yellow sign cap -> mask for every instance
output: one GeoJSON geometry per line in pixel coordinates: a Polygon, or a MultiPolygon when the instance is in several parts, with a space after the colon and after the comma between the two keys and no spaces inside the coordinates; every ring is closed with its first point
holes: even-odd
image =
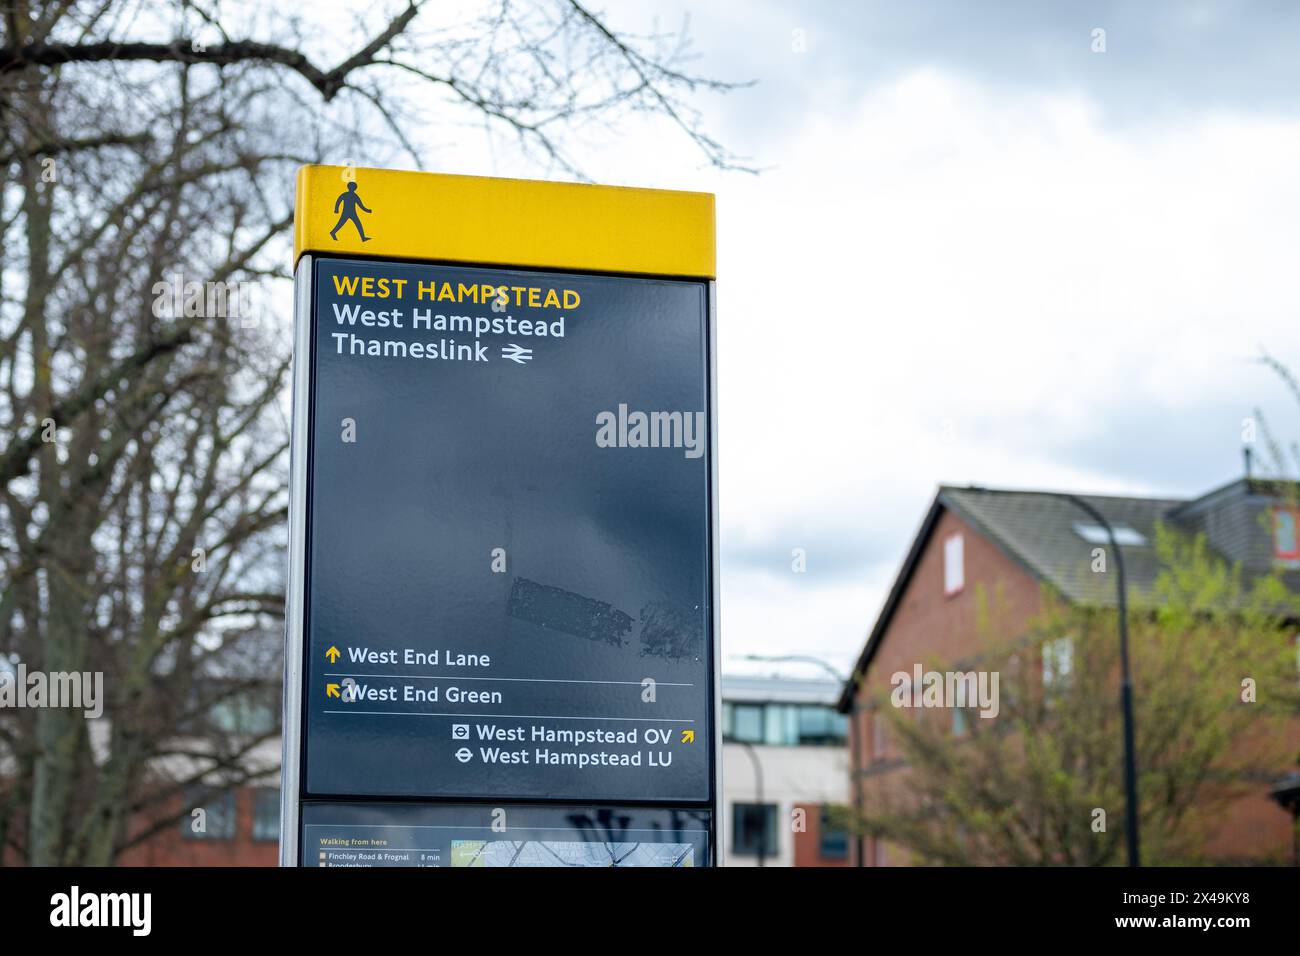
{"type": "Polygon", "coordinates": [[[310,252],[499,266],[716,279],[715,196],[703,193],[319,165],[302,166],[298,172],[294,230],[294,261],[310,252]]]}

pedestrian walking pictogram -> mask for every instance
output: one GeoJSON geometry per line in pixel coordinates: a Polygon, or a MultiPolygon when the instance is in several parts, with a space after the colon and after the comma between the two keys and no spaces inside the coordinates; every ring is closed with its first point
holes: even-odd
{"type": "Polygon", "coordinates": [[[354,223],[359,234],[362,242],[367,242],[372,237],[367,237],[357,212],[359,210],[371,215],[372,210],[366,207],[357,193],[357,182],[349,182],[346,190],[337,197],[334,206],[334,212],[339,213],[341,206],[343,210],[334,228],[330,232],[331,238],[338,242],[337,232],[346,222],[350,221],[354,223]]]}

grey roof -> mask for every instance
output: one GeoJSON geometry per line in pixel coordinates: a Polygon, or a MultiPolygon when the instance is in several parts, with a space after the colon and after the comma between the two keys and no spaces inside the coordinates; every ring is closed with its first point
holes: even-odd
{"type": "MultiPolygon", "coordinates": [[[[1093,550],[1101,545],[1082,538],[1076,525],[1093,525],[1096,521],[1063,493],[1028,490],[992,489],[975,486],[941,486],[917,533],[856,664],[853,676],[843,685],[837,707],[846,713],[852,704],[854,679],[864,673],[881,640],[936,524],[945,510],[953,511],[1037,579],[1052,586],[1073,603],[1113,607],[1118,600],[1114,561],[1107,546],[1107,574],[1092,573],[1093,550]]],[[[1300,592],[1300,559],[1281,566],[1273,556],[1269,530],[1273,504],[1300,502],[1300,483],[1241,478],[1193,499],[1127,496],[1077,495],[1117,530],[1124,525],[1143,536],[1143,543],[1119,545],[1126,572],[1126,595],[1131,606],[1149,605],[1158,570],[1154,547],[1156,525],[1162,523],[1193,534],[1204,534],[1209,548],[1227,561],[1240,564],[1245,578],[1279,569],[1292,592],[1300,592]]]]}
{"type": "MultiPolygon", "coordinates": [[[[970,523],[1036,577],[1056,588],[1072,602],[1108,606],[1117,603],[1115,564],[1108,545],[1085,540],[1076,529],[1076,525],[1095,525],[1095,521],[1067,498],[1051,492],[997,490],[943,486],[938,500],[970,523]],[[1092,572],[1093,551],[1100,546],[1106,551],[1106,574],[1092,572]]],[[[1082,495],[1077,496],[1100,512],[1113,527],[1127,526],[1146,539],[1143,545],[1121,545],[1130,603],[1140,604],[1155,581],[1158,571],[1154,549],[1156,524],[1169,522],[1169,513],[1184,502],[1180,499],[1082,495]]]]}
{"type": "Polygon", "coordinates": [[[836,702],[841,686],[838,682],[825,678],[791,678],[779,676],[764,676],[723,674],[721,678],[721,696],[724,701],[821,704],[832,705],[836,702]]]}

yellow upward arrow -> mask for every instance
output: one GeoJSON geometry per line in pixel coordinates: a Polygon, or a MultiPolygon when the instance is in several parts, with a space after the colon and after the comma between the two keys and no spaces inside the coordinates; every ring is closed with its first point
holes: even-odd
{"type": "Polygon", "coordinates": [[[681,740],[682,744],[689,744],[694,742],[695,738],[695,732],[692,728],[691,730],[683,730],[681,740]]]}
{"type": "Polygon", "coordinates": [[[336,646],[331,646],[325,653],[331,664],[338,662],[337,660],[341,653],[336,646]]]}
{"type": "Polygon", "coordinates": [[[339,684],[335,683],[329,683],[326,687],[326,691],[327,697],[337,697],[341,698],[341,695],[339,691],[339,684]]]}

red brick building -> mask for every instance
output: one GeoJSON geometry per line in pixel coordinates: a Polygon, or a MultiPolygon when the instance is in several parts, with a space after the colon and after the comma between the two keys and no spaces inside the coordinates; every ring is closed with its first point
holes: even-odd
{"type": "Polygon", "coordinates": [[[853,839],[846,831],[842,820],[835,816],[836,811],[848,809],[844,807],[829,807],[823,804],[801,804],[795,806],[803,811],[807,829],[795,834],[793,840],[793,866],[798,867],[812,867],[827,868],[848,867],[854,865],[852,857],[853,839]],[[828,847],[833,847],[833,852],[828,852],[828,847]]]}
{"type": "Polygon", "coordinates": [[[170,822],[145,840],[123,852],[117,861],[120,866],[271,866],[278,865],[279,811],[279,789],[273,786],[262,787],[243,787],[217,794],[207,794],[185,802],[203,809],[205,817],[201,831],[196,827],[190,811],[186,813],[179,799],[163,811],[168,819],[180,817],[177,822],[170,822]]]}
{"type": "MultiPolygon", "coordinates": [[[[987,632],[980,629],[977,594],[997,595],[1002,629],[1017,633],[1041,612],[1045,584],[1070,602],[1113,607],[1116,600],[1114,574],[1079,574],[1095,547],[1106,545],[1105,533],[1078,506],[1053,493],[941,486],[916,535],[854,669],[860,680],[845,687],[838,708],[852,717],[851,789],[856,803],[864,800],[873,776],[907,772],[898,748],[889,738],[887,718],[872,708],[889,693],[893,673],[911,671],[917,662],[937,660],[959,666],[986,651],[987,632]]],[[[1158,574],[1152,543],[1157,523],[1204,535],[1212,550],[1250,575],[1280,567],[1293,590],[1300,590],[1300,543],[1297,514],[1273,492],[1273,485],[1244,478],[1193,500],[1083,496],[1114,528],[1127,570],[1130,594],[1142,594],[1158,574]]],[[[1233,805],[1221,829],[1204,847],[1208,856],[1226,862],[1289,860],[1293,841],[1292,818],[1271,793],[1274,788],[1262,781],[1256,794],[1233,805]]],[[[868,835],[862,839],[862,865],[899,865],[910,861],[909,852],[868,835]]],[[[1293,754],[1300,751],[1300,735],[1294,721],[1287,741],[1293,754]]],[[[1276,768],[1279,781],[1295,766],[1276,768]]]]}

